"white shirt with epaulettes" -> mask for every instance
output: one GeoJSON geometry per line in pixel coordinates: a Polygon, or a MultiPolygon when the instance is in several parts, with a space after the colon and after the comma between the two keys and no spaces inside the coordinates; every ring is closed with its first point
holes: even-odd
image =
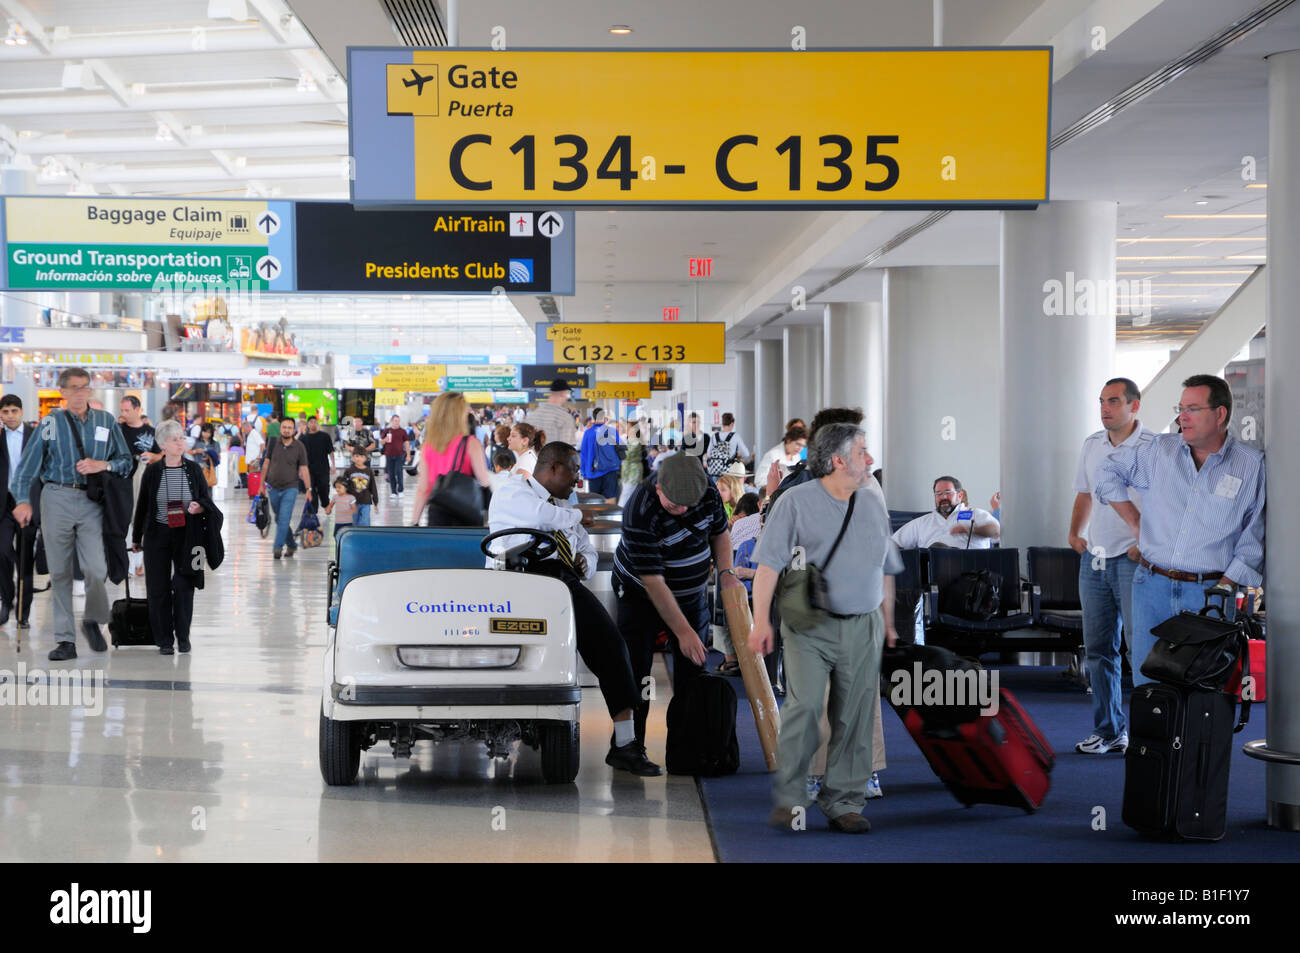
{"type": "MultiPolygon", "coordinates": [[[[598,555],[585,528],[581,525],[582,513],[564,502],[553,502],[550,493],[531,476],[513,476],[493,493],[488,513],[489,533],[516,527],[527,527],[547,532],[562,531],[568,540],[573,554],[584,558],[586,565],[584,579],[589,580],[596,574],[598,555]]],[[[524,535],[513,535],[498,539],[492,544],[494,552],[502,552],[529,539],[524,535]]],[[[494,560],[489,556],[486,565],[492,569],[494,560]]]]}

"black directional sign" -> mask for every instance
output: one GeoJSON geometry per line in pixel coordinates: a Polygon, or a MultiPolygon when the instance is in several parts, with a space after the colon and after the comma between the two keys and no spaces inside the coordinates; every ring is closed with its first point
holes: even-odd
{"type": "Polygon", "coordinates": [[[522,365],[520,375],[520,387],[527,389],[547,390],[555,379],[562,380],[572,388],[588,388],[592,382],[591,367],[583,365],[549,365],[522,365]]]}
{"type": "Polygon", "coordinates": [[[574,288],[572,212],[531,211],[489,212],[377,210],[361,211],[346,203],[300,202],[296,207],[297,289],[304,292],[400,292],[573,294],[574,288]]]}

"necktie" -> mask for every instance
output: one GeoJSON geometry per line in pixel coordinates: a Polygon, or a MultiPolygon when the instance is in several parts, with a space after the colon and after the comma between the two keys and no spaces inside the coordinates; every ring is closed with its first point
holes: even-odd
{"type": "MultiPolygon", "coordinates": [[[[577,570],[571,546],[563,531],[556,530],[551,533],[556,542],[556,554],[565,565],[577,572],[577,570]]],[[[552,505],[558,505],[558,501],[553,496],[548,499],[552,505]]]]}

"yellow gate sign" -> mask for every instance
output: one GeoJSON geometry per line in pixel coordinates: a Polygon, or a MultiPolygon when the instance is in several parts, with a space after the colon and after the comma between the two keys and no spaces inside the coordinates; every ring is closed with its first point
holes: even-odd
{"type": "Polygon", "coordinates": [[[350,48],[350,135],[356,166],[352,200],[360,204],[538,205],[877,208],[1026,207],[1048,199],[1048,157],[1052,50],[1048,47],[833,50],[506,50],[350,48]]]}
{"type": "Polygon", "coordinates": [[[650,394],[649,382],[597,382],[594,386],[581,390],[582,399],[589,401],[622,400],[634,400],[649,399],[650,394]]]}
{"type": "Polygon", "coordinates": [[[446,376],[446,364],[379,364],[377,373],[373,375],[372,385],[377,389],[425,392],[437,392],[441,390],[446,376]]]}
{"type": "Polygon", "coordinates": [[[686,324],[644,323],[563,323],[546,326],[545,339],[552,343],[554,361],[561,363],[721,363],[725,362],[725,324],[718,322],[686,324]]]}

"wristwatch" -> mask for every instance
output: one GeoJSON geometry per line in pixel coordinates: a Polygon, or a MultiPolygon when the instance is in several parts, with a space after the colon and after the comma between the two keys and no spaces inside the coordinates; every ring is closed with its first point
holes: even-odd
{"type": "Polygon", "coordinates": [[[719,575],[728,574],[732,575],[739,580],[740,578],[733,567],[728,569],[720,571],[719,575]]]}

